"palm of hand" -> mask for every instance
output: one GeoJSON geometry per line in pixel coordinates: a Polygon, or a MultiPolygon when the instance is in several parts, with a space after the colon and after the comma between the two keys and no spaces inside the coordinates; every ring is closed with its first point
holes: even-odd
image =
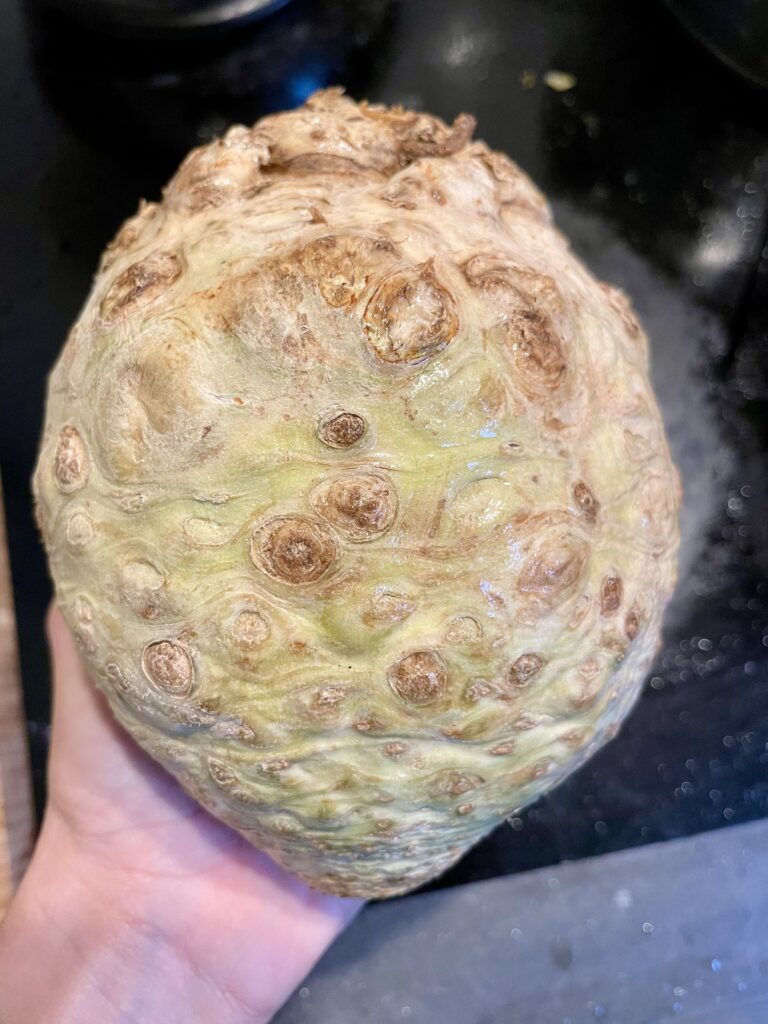
{"type": "Polygon", "coordinates": [[[331,940],[359,908],[359,902],[314,892],[236,834],[210,817],[115,725],[104,701],[87,679],[71,638],[58,612],[50,614],[48,626],[54,658],[54,717],[49,778],[49,800],[42,840],[59,845],[59,856],[77,858],[81,883],[115,905],[118,919],[138,943],[148,943],[175,968],[178,959],[225,999],[231,1015],[217,1020],[266,1020],[282,1003],[331,940]]]}

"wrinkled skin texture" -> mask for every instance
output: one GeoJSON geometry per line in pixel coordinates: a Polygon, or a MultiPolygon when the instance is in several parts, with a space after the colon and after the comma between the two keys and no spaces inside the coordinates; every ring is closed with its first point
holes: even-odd
{"type": "Polygon", "coordinates": [[[679,488],[648,377],[646,340],[623,295],[591,278],[553,226],[546,201],[514,164],[471,139],[471,118],[447,126],[433,117],[354,103],[330,89],[293,112],[263,119],[189,155],[158,204],[143,205],[108,249],[84,309],[52,374],[35,490],[59,604],[118,720],[207,808],[316,888],[370,897],[402,893],[443,871],[501,819],[553,787],[610,737],[633,704],[657,645],[663,608],[674,582],[679,488]]]}

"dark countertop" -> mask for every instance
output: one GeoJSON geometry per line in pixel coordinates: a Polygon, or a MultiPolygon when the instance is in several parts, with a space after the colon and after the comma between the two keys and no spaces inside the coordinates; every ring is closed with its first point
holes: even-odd
{"type": "Polygon", "coordinates": [[[49,588],[30,510],[29,483],[41,421],[44,378],[83,299],[100,251],[141,195],[153,198],[188,147],[219,132],[229,120],[253,121],[263,112],[294,104],[319,85],[342,82],[354,96],[420,106],[451,118],[462,109],[477,114],[479,136],[511,154],[553,199],[558,221],[591,268],[630,293],[651,335],[655,382],[685,487],[680,583],[668,617],[665,640],[644,695],[619,737],[553,793],[495,832],[437,884],[442,886],[505,874],[765,817],[768,813],[768,485],[764,462],[768,443],[768,105],[763,94],[743,82],[690,39],[662,4],[645,0],[419,0],[295,0],[263,22],[186,42],[104,42],[56,19],[0,2],[0,112],[5,144],[0,169],[0,324],[3,352],[0,446],[33,760],[40,795],[47,732],[48,672],[41,625],[49,588]],[[576,77],[574,89],[557,93],[541,81],[547,69],[565,70],[576,77]]]}

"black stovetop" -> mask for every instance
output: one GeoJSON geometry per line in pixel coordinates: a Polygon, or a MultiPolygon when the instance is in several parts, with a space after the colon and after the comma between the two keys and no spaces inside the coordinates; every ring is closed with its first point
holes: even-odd
{"type": "Polygon", "coordinates": [[[668,615],[665,641],[644,694],[619,737],[559,788],[475,848],[438,886],[459,883],[715,828],[768,815],[768,479],[764,463],[768,437],[768,110],[765,96],[736,77],[687,36],[660,1],[648,0],[402,0],[295,0],[266,19],[228,32],[158,42],[101,40],[61,18],[0,0],[0,105],[5,145],[0,167],[0,319],[3,357],[0,445],[26,698],[38,799],[42,796],[49,702],[42,620],[50,589],[30,510],[29,485],[41,422],[45,376],[87,291],[99,252],[142,195],[153,199],[185,151],[235,120],[250,122],[265,112],[296,104],[318,85],[343,83],[354,96],[423,107],[450,118],[463,109],[478,115],[478,135],[512,155],[552,197],[558,221],[589,266],[630,293],[651,335],[655,382],[685,489],[680,582],[668,615]],[[543,73],[553,68],[575,75],[575,87],[560,93],[544,84],[543,73]]]}

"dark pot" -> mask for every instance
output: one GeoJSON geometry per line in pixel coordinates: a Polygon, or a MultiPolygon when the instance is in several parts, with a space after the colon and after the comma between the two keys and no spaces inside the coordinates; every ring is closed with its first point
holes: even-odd
{"type": "Polygon", "coordinates": [[[764,0],[666,0],[667,5],[690,32],[723,62],[743,76],[768,89],[768,2],[764,0]]]}
{"type": "Polygon", "coordinates": [[[213,28],[234,24],[265,14],[284,4],[289,0],[43,0],[44,5],[70,15],[90,28],[119,35],[153,36],[213,28]]]}

